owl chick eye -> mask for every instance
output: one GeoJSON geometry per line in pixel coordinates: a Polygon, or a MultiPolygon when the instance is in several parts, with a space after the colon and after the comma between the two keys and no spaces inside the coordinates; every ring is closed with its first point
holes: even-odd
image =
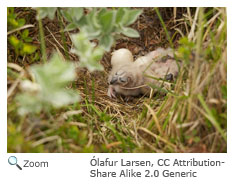
{"type": "Polygon", "coordinates": [[[119,78],[120,82],[125,83],[127,82],[127,77],[121,77],[119,78]]]}

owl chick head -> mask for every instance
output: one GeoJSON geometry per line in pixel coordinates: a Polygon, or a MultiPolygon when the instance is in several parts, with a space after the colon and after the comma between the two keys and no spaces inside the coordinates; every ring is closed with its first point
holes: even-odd
{"type": "Polygon", "coordinates": [[[133,82],[134,78],[134,73],[125,68],[121,68],[119,69],[115,72],[113,72],[113,74],[109,76],[108,83],[111,85],[119,85],[123,87],[131,86],[133,82]]]}

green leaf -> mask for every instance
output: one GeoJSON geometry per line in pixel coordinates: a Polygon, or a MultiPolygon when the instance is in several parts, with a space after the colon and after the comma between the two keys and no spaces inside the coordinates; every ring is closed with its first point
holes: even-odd
{"type": "Polygon", "coordinates": [[[20,42],[16,36],[12,35],[9,37],[9,41],[12,46],[16,48],[18,48],[20,46],[20,42]]]}
{"type": "Polygon", "coordinates": [[[34,46],[29,44],[23,43],[22,50],[21,49],[22,55],[25,54],[31,54],[35,52],[37,48],[37,47],[34,46]]]}
{"type": "MultiPolygon", "coordinates": [[[[98,19],[100,19],[100,17],[104,15],[104,14],[108,12],[106,8],[101,8],[98,13],[98,19]]],[[[96,7],[94,10],[96,11],[96,7]]]]}
{"type": "Polygon", "coordinates": [[[65,30],[66,31],[70,31],[81,27],[85,25],[86,23],[87,25],[86,20],[86,16],[83,16],[84,12],[83,8],[77,7],[79,8],[68,8],[61,10],[61,12],[64,18],[69,22],[71,22],[67,26],[65,30]]]}
{"type": "Polygon", "coordinates": [[[83,14],[83,8],[79,7],[75,7],[71,8],[66,8],[66,9],[61,11],[62,14],[67,21],[72,22],[77,22],[82,18],[83,14]]]}
{"type": "Polygon", "coordinates": [[[71,22],[73,21],[72,17],[69,12],[70,11],[65,10],[61,10],[61,12],[63,16],[66,20],[66,21],[71,22]]]}
{"type": "Polygon", "coordinates": [[[30,37],[26,37],[28,38],[24,38],[24,41],[29,43],[32,42],[32,38],[30,37]]]}
{"type": "Polygon", "coordinates": [[[96,29],[92,27],[86,26],[84,28],[83,26],[83,31],[87,33],[87,36],[89,40],[92,40],[100,37],[101,33],[102,33],[100,29],[96,29]]]}
{"type": "Polygon", "coordinates": [[[82,27],[82,30],[87,33],[87,35],[90,40],[95,39],[97,39],[100,35],[102,31],[101,29],[101,25],[98,22],[98,18],[96,17],[98,17],[96,9],[95,9],[90,13],[86,17],[87,24],[82,27]]]}
{"type": "Polygon", "coordinates": [[[223,85],[222,87],[221,85],[221,89],[222,97],[223,99],[227,100],[227,85],[223,85]]]}
{"type": "Polygon", "coordinates": [[[41,102],[40,102],[39,98],[35,97],[34,98],[31,94],[25,93],[23,94],[19,94],[16,96],[16,100],[19,105],[18,112],[21,115],[25,115],[29,113],[38,113],[42,110],[42,106],[43,107],[41,102]]]}
{"type": "Polygon", "coordinates": [[[66,86],[67,83],[71,81],[75,78],[75,68],[73,64],[65,61],[57,54],[55,54],[47,64],[43,65],[36,65],[31,68],[32,73],[35,75],[36,81],[43,87],[44,85],[46,89],[48,84],[51,87],[47,89],[55,89],[52,87],[62,87],[66,86]],[[56,80],[55,78],[56,76],[56,80]]]}
{"type": "Polygon", "coordinates": [[[109,11],[100,16],[100,23],[102,27],[103,32],[107,34],[111,32],[114,25],[115,13],[114,11],[109,11]]]}
{"type": "Polygon", "coordinates": [[[90,42],[88,36],[86,32],[82,31],[78,34],[75,34],[71,36],[74,46],[73,50],[72,48],[72,52],[73,52],[79,56],[80,63],[78,64],[82,67],[86,67],[90,72],[97,70],[103,70],[103,67],[99,62],[103,56],[104,50],[102,47],[98,46],[95,47],[95,44],[90,42]]]}
{"type": "Polygon", "coordinates": [[[57,9],[56,7],[39,7],[37,8],[36,9],[38,14],[37,15],[37,19],[42,19],[46,17],[47,17],[52,20],[54,19],[55,13],[57,9]]]}
{"type": "Polygon", "coordinates": [[[100,30],[101,26],[98,22],[98,16],[99,16],[97,11],[96,10],[95,8],[93,11],[89,13],[86,17],[86,20],[87,24],[85,25],[83,25],[89,29],[86,30],[94,30],[95,32],[99,30],[100,30]]]}
{"type": "Polygon", "coordinates": [[[9,16],[13,14],[14,14],[14,7],[7,7],[7,16],[9,16]]]}
{"type": "Polygon", "coordinates": [[[66,89],[67,84],[75,79],[76,74],[75,71],[75,67],[71,62],[67,62],[60,58],[58,54],[55,54],[48,63],[41,65],[35,65],[30,68],[31,73],[35,79],[35,83],[32,83],[28,80],[26,87],[21,86],[22,90],[24,87],[23,93],[17,96],[16,99],[20,107],[18,112],[22,115],[29,113],[37,113],[43,110],[48,110],[52,107],[58,108],[75,102],[79,101],[79,96],[77,92],[73,90],[66,89]],[[37,89],[35,89],[35,84],[36,86],[37,89]],[[30,90],[30,86],[32,87],[30,90]]]}
{"type": "Polygon", "coordinates": [[[7,24],[8,30],[15,29],[21,27],[25,24],[25,19],[23,18],[17,19],[17,15],[14,11],[14,8],[9,8],[8,6],[7,11],[7,24]]]}
{"type": "Polygon", "coordinates": [[[80,20],[83,15],[83,8],[79,7],[75,7],[73,8],[69,8],[69,12],[73,20],[77,22],[80,20]]]}
{"type": "Polygon", "coordinates": [[[112,35],[106,35],[102,37],[99,44],[102,46],[103,46],[106,51],[109,51],[114,42],[114,37],[113,39],[112,35]]]}
{"type": "Polygon", "coordinates": [[[34,62],[39,60],[40,58],[39,54],[38,53],[37,51],[35,54],[31,56],[31,61],[34,62]]]}
{"type": "Polygon", "coordinates": [[[71,23],[67,25],[64,31],[71,31],[77,28],[77,25],[73,23],[71,23]]]}
{"type": "Polygon", "coordinates": [[[29,34],[29,30],[27,29],[23,31],[21,35],[22,39],[23,39],[27,38],[29,34]]]}
{"type": "Polygon", "coordinates": [[[138,10],[134,9],[136,10],[126,10],[126,14],[125,12],[126,16],[126,19],[124,21],[124,25],[127,26],[132,24],[136,21],[138,16],[142,13],[142,10],[138,10]]]}
{"type": "Polygon", "coordinates": [[[122,8],[119,8],[116,14],[116,23],[121,23],[122,19],[123,21],[123,16],[125,13],[125,8],[121,7],[122,8]]]}
{"type": "Polygon", "coordinates": [[[26,19],[22,18],[17,20],[18,22],[18,27],[23,27],[21,26],[25,25],[25,20],[26,19]]]}
{"type": "Polygon", "coordinates": [[[8,23],[8,30],[9,28],[9,27],[16,28],[20,27],[19,26],[19,25],[18,21],[14,20],[16,19],[10,18],[8,20],[9,25],[8,23]]]}
{"type": "Polygon", "coordinates": [[[138,32],[135,30],[131,28],[125,27],[127,28],[123,28],[121,32],[125,35],[129,37],[131,37],[136,38],[140,36],[138,32]]]}

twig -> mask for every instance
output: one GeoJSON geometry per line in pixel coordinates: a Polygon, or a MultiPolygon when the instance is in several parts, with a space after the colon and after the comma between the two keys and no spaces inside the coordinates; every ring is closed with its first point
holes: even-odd
{"type": "Polygon", "coordinates": [[[7,93],[7,99],[11,96],[16,88],[20,82],[21,78],[23,77],[25,73],[24,69],[17,65],[18,64],[8,63],[7,66],[20,72],[20,75],[19,76],[11,86],[8,90],[7,93]]]}
{"type": "Polygon", "coordinates": [[[15,32],[28,28],[34,27],[34,25],[30,24],[26,25],[25,25],[16,29],[12,30],[7,32],[7,35],[9,35],[15,32]]]}
{"type": "Polygon", "coordinates": [[[41,144],[45,144],[44,143],[56,140],[60,138],[60,137],[56,135],[54,136],[50,136],[39,140],[33,143],[32,142],[32,147],[35,147],[41,144]]]}
{"type": "Polygon", "coordinates": [[[176,146],[175,145],[171,143],[167,140],[157,135],[145,128],[141,127],[137,128],[139,129],[154,137],[159,140],[165,143],[174,148],[176,148],[176,146]]]}
{"type": "Polygon", "coordinates": [[[189,41],[191,41],[191,40],[194,36],[196,25],[198,17],[198,14],[200,9],[198,6],[195,13],[194,21],[193,19],[193,24],[192,24],[190,32],[188,36],[189,41]]]}
{"type": "Polygon", "coordinates": [[[155,113],[152,109],[148,104],[144,103],[144,104],[148,109],[150,112],[152,116],[159,131],[162,136],[163,134],[163,133],[158,119],[155,114],[155,113]]]}

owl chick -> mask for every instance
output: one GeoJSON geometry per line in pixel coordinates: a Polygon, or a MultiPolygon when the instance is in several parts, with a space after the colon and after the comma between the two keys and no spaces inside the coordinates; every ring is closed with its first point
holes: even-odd
{"type": "Polygon", "coordinates": [[[156,50],[151,52],[144,56],[137,58],[133,63],[133,57],[131,52],[127,49],[120,49],[112,53],[111,63],[112,65],[112,69],[109,75],[108,80],[109,86],[107,95],[110,97],[116,97],[116,95],[131,96],[137,96],[141,94],[149,94],[151,89],[149,85],[153,85],[160,86],[160,81],[156,80],[157,79],[161,79],[172,80],[177,76],[178,72],[178,67],[176,62],[173,57],[173,53],[172,49],[168,48],[168,49],[159,48],[156,50]],[[156,78],[154,80],[152,77],[156,78]]]}

